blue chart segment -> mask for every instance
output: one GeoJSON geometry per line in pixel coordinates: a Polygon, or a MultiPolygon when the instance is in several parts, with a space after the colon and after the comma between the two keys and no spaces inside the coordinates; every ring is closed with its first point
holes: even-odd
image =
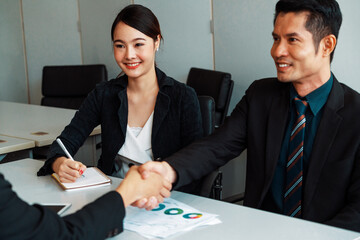
{"type": "Polygon", "coordinates": [[[167,215],[178,215],[183,213],[183,210],[179,208],[171,208],[169,209],[168,209],[165,211],[163,212],[167,215]]]}
{"type": "Polygon", "coordinates": [[[160,205],[156,208],[151,211],[159,211],[165,208],[165,205],[163,204],[158,204],[160,205]]]}
{"type": "Polygon", "coordinates": [[[190,214],[185,214],[184,213],[183,218],[188,219],[196,219],[202,217],[202,214],[198,213],[188,213],[190,214]]]}

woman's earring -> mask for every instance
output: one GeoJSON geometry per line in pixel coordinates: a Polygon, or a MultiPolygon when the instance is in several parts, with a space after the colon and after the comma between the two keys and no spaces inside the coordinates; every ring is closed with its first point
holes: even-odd
{"type": "Polygon", "coordinates": [[[159,49],[159,48],[157,48],[156,50],[158,53],[159,49]]]}

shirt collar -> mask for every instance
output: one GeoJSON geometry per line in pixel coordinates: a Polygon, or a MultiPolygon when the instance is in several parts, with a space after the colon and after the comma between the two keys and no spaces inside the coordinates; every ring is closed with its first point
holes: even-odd
{"type": "MultiPolygon", "coordinates": [[[[325,104],[327,100],[329,94],[332,88],[333,82],[333,75],[331,72],[331,75],[328,81],[320,87],[316,89],[304,97],[307,101],[314,116],[318,115],[317,114],[325,104]]],[[[290,96],[290,100],[291,102],[294,97],[298,96],[298,95],[295,89],[291,83],[290,96]]]]}

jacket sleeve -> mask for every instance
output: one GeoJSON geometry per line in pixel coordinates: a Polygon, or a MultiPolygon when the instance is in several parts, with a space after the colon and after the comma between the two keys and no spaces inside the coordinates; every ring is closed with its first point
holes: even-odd
{"type": "Polygon", "coordinates": [[[247,105],[247,97],[245,96],[238,104],[233,111],[230,117],[226,117],[224,124],[211,135],[200,140],[196,141],[178,152],[174,154],[165,160],[171,165],[178,174],[176,183],[174,188],[178,188],[202,177],[219,167],[222,166],[235,157],[239,155],[246,147],[246,137],[247,133],[246,129],[247,105]]]}
{"type": "Polygon", "coordinates": [[[360,149],[358,149],[356,156],[354,167],[353,166],[351,179],[347,189],[345,206],[332,218],[324,222],[325,224],[333,226],[347,229],[355,231],[360,232],[360,149]]]}
{"type": "Polygon", "coordinates": [[[123,230],[123,219],[125,215],[125,211],[121,195],[114,191],[108,193],[87,205],[82,209],[75,213],[62,218],[52,211],[36,204],[32,206],[21,200],[11,188],[11,184],[5,180],[2,174],[0,174],[0,239],[96,239],[103,239],[119,233],[123,230]]]}
{"type": "MultiPolygon", "coordinates": [[[[59,137],[71,155],[74,156],[79,149],[96,126],[100,124],[100,115],[102,100],[101,94],[102,94],[101,88],[98,87],[92,91],[84,101],[80,108],[76,113],[69,125],[66,126],[59,137]]],[[[45,161],[44,166],[38,171],[37,175],[42,176],[53,173],[52,164],[57,158],[62,156],[66,156],[60,146],[54,141],[51,146],[47,157],[49,158],[45,161]]]]}
{"type": "Polygon", "coordinates": [[[185,147],[191,143],[195,140],[200,139],[203,135],[202,119],[199,102],[196,94],[194,90],[186,85],[184,97],[182,98],[181,113],[181,148],[185,147]]]}

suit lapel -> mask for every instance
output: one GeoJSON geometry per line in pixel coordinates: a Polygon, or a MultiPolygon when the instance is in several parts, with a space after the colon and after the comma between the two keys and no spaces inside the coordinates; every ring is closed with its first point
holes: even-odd
{"type": "Polygon", "coordinates": [[[334,139],[338,132],[338,129],[341,123],[342,119],[336,112],[343,107],[344,103],[344,94],[342,88],[334,76],[334,81],[333,86],[328,98],[327,102],[324,106],[324,110],[322,118],[318,128],[309,162],[307,177],[305,181],[304,192],[304,214],[306,214],[306,210],[308,205],[310,204],[318,184],[322,169],[325,163],[328,158],[328,154],[330,150],[333,146],[334,139]]]}
{"type": "Polygon", "coordinates": [[[152,131],[152,142],[154,142],[154,138],[155,140],[157,134],[164,119],[168,113],[170,104],[170,99],[167,95],[160,91],[159,92],[157,98],[155,107],[154,111],[154,115],[152,131]]]}
{"type": "Polygon", "coordinates": [[[125,88],[118,93],[118,97],[120,101],[120,105],[118,111],[118,115],[121,131],[125,140],[126,132],[127,123],[128,115],[128,106],[127,97],[126,88],[125,88]]]}
{"type": "Polygon", "coordinates": [[[271,104],[269,111],[269,117],[267,129],[266,144],[266,148],[265,171],[266,175],[264,188],[262,194],[263,195],[261,199],[263,199],[269,188],[275,171],[276,165],[278,161],[283,139],[286,128],[289,109],[289,84],[277,91],[281,91],[279,95],[279,92],[274,93],[274,99],[271,104]]]}
{"type": "Polygon", "coordinates": [[[155,67],[156,73],[156,74],[159,86],[159,90],[154,111],[154,114],[152,130],[152,134],[151,138],[153,143],[155,142],[156,136],[159,131],[161,125],[169,111],[171,101],[169,95],[165,94],[167,86],[168,87],[172,87],[174,84],[173,80],[172,80],[165,75],[160,69],[156,68],[155,67]]]}

